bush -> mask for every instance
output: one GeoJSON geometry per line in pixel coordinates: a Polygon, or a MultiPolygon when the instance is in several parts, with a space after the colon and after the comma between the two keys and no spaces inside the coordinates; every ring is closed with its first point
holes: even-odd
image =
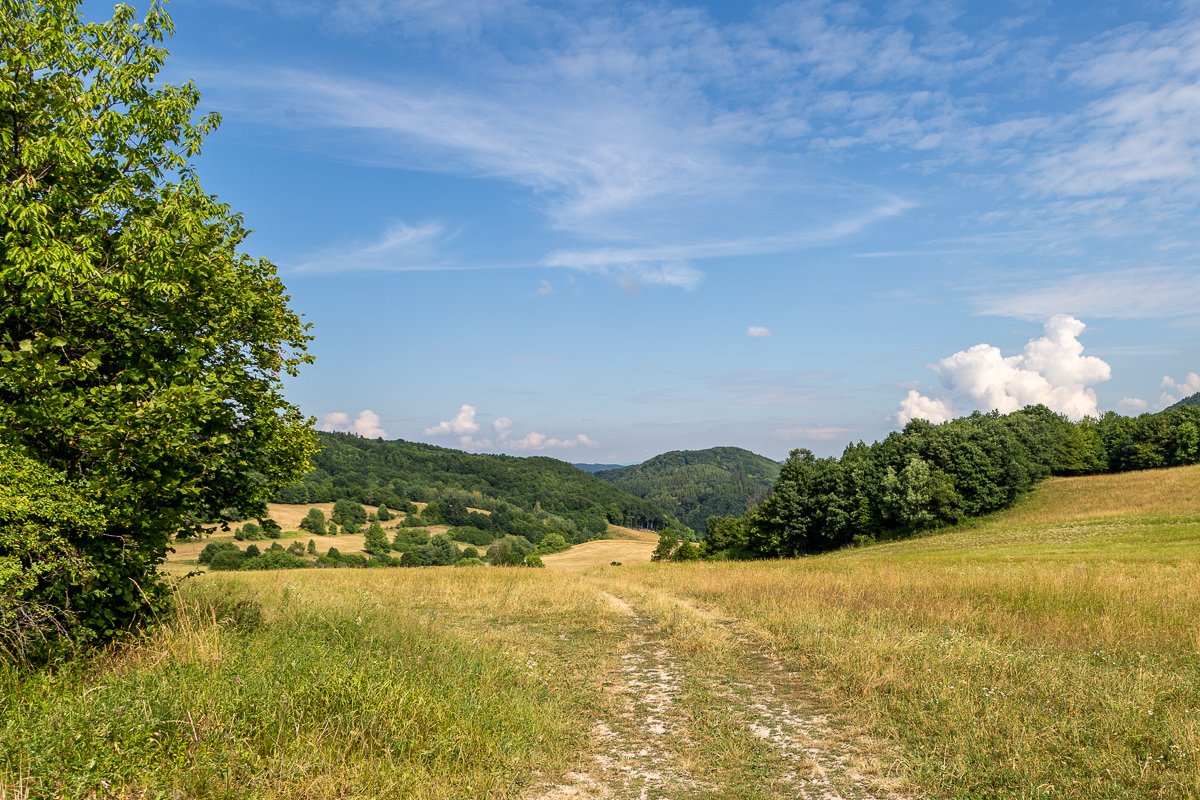
{"type": "Polygon", "coordinates": [[[236,548],[232,550],[223,550],[217,553],[212,559],[209,565],[210,569],[214,571],[225,571],[238,570],[244,561],[248,560],[248,553],[236,548]]]}
{"type": "Polygon", "coordinates": [[[534,551],[534,547],[525,537],[507,536],[490,546],[487,552],[488,558],[491,564],[499,566],[517,566],[525,563],[525,557],[534,551]]]}
{"type": "Polygon", "coordinates": [[[280,525],[271,518],[268,517],[261,520],[261,526],[264,537],[274,539],[278,539],[282,534],[282,529],[280,525]]]}
{"type": "Polygon", "coordinates": [[[540,543],[536,552],[540,554],[549,554],[563,551],[567,549],[571,546],[560,533],[550,533],[545,536],[540,543]]]}
{"type": "Polygon", "coordinates": [[[361,504],[354,500],[344,498],[336,501],[330,518],[348,533],[353,533],[360,529],[367,521],[367,513],[361,504]]]}
{"type": "Polygon", "coordinates": [[[277,549],[273,547],[258,556],[245,559],[238,569],[245,570],[270,570],[303,568],[311,566],[309,561],[286,550],[281,547],[277,549]]]}
{"type": "Polygon", "coordinates": [[[381,502],[377,508],[376,516],[379,521],[388,521],[394,518],[387,505],[381,502]]]}
{"type": "Polygon", "coordinates": [[[239,532],[241,535],[240,537],[234,536],[242,540],[261,540],[265,538],[263,531],[259,524],[252,522],[247,522],[241,528],[239,532]]]}
{"type": "Polygon", "coordinates": [[[481,554],[473,547],[466,547],[461,552],[461,559],[479,559],[481,554]]]}
{"type": "Polygon", "coordinates": [[[406,529],[397,532],[391,545],[392,549],[401,552],[405,552],[420,546],[428,545],[430,541],[430,536],[427,530],[406,529]]]}
{"type": "Polygon", "coordinates": [[[326,520],[323,512],[317,508],[313,508],[309,510],[299,526],[301,530],[309,532],[315,535],[325,535],[327,528],[326,520]]]}
{"type": "Polygon", "coordinates": [[[479,546],[488,546],[497,538],[494,533],[474,527],[468,526],[451,527],[446,534],[453,540],[460,541],[479,546]]]}
{"type": "Polygon", "coordinates": [[[544,564],[538,555],[532,553],[527,555],[526,554],[524,561],[525,565],[529,567],[540,568],[544,567],[544,564]]]}
{"type": "Polygon", "coordinates": [[[456,562],[454,566],[458,567],[475,566],[485,566],[485,562],[477,557],[465,557],[456,562]]]}
{"type": "Polygon", "coordinates": [[[384,554],[389,550],[390,546],[387,537],[379,523],[377,521],[371,523],[367,531],[363,549],[367,552],[373,554],[384,554]]]}
{"type": "Polygon", "coordinates": [[[201,552],[198,558],[198,563],[204,565],[209,565],[215,556],[221,552],[232,550],[233,551],[240,551],[239,547],[231,542],[209,542],[201,552]]]}
{"type": "Polygon", "coordinates": [[[287,551],[288,552],[298,556],[304,556],[306,551],[304,545],[298,541],[294,541],[288,546],[287,551]]]}

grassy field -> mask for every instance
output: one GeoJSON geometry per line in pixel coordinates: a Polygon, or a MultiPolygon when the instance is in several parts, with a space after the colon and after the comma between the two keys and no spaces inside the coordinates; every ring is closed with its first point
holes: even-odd
{"type": "Polygon", "coordinates": [[[0,674],[0,797],[184,797],[649,798],[939,797],[1168,798],[1200,796],[1200,466],[1156,472],[1049,481],[1016,509],[946,533],[793,561],[701,564],[632,564],[561,569],[437,568],[210,574],[183,582],[178,614],[145,641],[53,674],[0,674]]]}

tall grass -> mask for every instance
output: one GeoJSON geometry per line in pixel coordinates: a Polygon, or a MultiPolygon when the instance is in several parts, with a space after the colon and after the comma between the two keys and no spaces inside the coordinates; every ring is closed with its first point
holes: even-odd
{"type": "Polygon", "coordinates": [[[1030,502],[966,530],[791,562],[684,565],[624,574],[629,583],[695,598],[756,625],[786,659],[820,679],[850,715],[902,746],[909,777],[936,795],[951,797],[1181,797],[1200,795],[1200,548],[1200,469],[1050,482],[1030,502]]]}
{"type": "Polygon", "coordinates": [[[593,597],[556,588],[552,597],[533,577],[501,570],[415,571],[405,580],[394,571],[303,574],[303,580],[266,576],[211,576],[185,585],[177,615],[149,641],[52,674],[0,673],[0,796],[355,797],[460,798],[508,796],[541,769],[557,769],[588,732],[574,721],[587,713],[589,671],[604,664],[603,625],[581,630],[578,621],[605,616],[593,597]],[[576,630],[596,659],[561,670],[576,630]]]}

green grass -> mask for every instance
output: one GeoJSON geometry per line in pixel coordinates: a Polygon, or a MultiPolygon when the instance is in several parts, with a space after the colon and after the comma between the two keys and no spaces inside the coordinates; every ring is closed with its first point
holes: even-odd
{"type": "MultiPolygon", "coordinates": [[[[506,572],[469,588],[450,570],[404,585],[391,572],[375,571],[348,581],[344,575],[306,577],[303,586],[271,584],[255,577],[210,577],[186,584],[176,618],[149,641],[52,674],[0,674],[0,796],[333,797],[499,797],[530,781],[538,769],[555,769],[586,734],[573,721],[586,713],[585,696],[571,689],[588,671],[573,671],[569,682],[554,666],[565,650],[560,642],[578,626],[567,615],[581,612],[576,602],[534,620],[511,604],[526,594],[520,575],[506,572]],[[474,626],[504,616],[521,630],[515,639],[500,626],[490,632],[474,626]],[[449,595],[474,601],[472,607],[443,602],[449,595]],[[553,638],[537,634],[549,624],[553,638]]],[[[592,641],[594,655],[603,663],[604,642],[592,641]]]]}
{"type": "Polygon", "coordinates": [[[1050,482],[1023,506],[962,530],[789,562],[685,565],[621,576],[631,583],[699,601],[754,624],[794,668],[818,677],[846,715],[899,746],[909,779],[936,797],[1200,797],[1200,523],[1194,507],[1200,497],[1200,469],[1186,470],[1050,482]],[[1165,483],[1174,487],[1149,501],[1143,487],[1165,483]],[[1130,497],[1139,513],[1129,514],[1130,497]]]}
{"type": "Polygon", "coordinates": [[[588,761],[597,719],[636,738],[639,721],[614,717],[612,688],[632,622],[613,611],[605,592],[638,606],[648,647],[667,647],[680,676],[676,737],[667,740],[669,762],[701,780],[671,797],[789,797],[779,753],[747,733],[756,692],[797,709],[829,708],[838,740],[853,743],[854,770],[876,772],[887,786],[912,787],[929,797],[1168,798],[1200,796],[1200,467],[1049,482],[1018,507],[957,530],[794,561],[627,566],[579,572],[513,569],[348,570],[212,574],[183,582],[178,613],[148,639],[50,673],[0,672],[0,797],[513,798],[588,761]],[[783,686],[773,660],[796,676],[783,686]]]}

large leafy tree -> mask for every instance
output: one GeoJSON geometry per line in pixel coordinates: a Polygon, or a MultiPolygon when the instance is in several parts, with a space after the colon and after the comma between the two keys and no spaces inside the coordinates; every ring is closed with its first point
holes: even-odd
{"type": "Polygon", "coordinates": [[[314,446],[307,420],[281,396],[281,378],[308,361],[306,327],[292,310],[272,263],[240,252],[247,231],[240,216],[203,190],[192,165],[204,138],[218,123],[216,115],[198,116],[196,86],[158,83],[172,24],[157,1],[140,21],[129,6],[116,6],[112,20],[87,24],[74,0],[0,0],[0,446],[0,458],[18,453],[26,484],[43,479],[48,488],[24,487],[25,499],[49,494],[77,497],[88,509],[86,524],[58,524],[37,515],[0,524],[54,527],[52,558],[71,567],[33,570],[38,558],[18,551],[31,536],[0,536],[0,603],[72,600],[66,617],[86,638],[107,639],[160,607],[167,594],[156,572],[173,537],[229,515],[259,515],[272,493],[302,476],[314,446]]]}

